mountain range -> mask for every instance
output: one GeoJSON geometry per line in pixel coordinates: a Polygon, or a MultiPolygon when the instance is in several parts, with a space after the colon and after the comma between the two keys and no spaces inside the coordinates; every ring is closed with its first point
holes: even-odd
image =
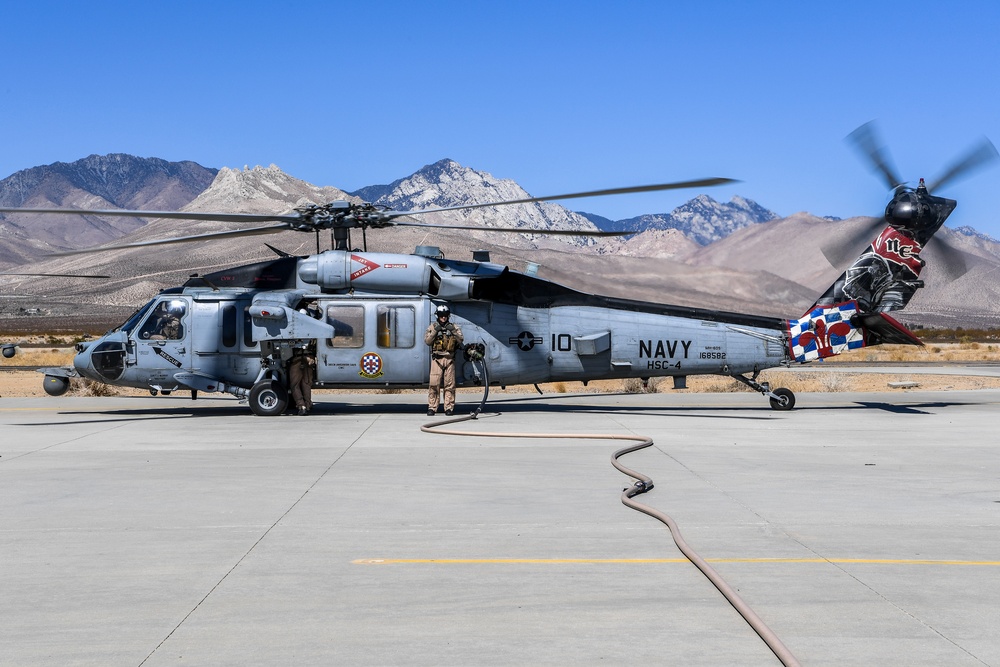
{"type": "Polygon", "coordinates": [[[693,199],[669,213],[651,214],[615,221],[593,215],[583,214],[600,229],[607,231],[639,230],[643,231],[676,229],[699,245],[706,245],[721,239],[744,227],[777,219],[778,215],[751,200],[737,196],[727,203],[721,203],[706,195],[698,195],[693,199]]]}
{"type": "MultiPolygon", "coordinates": [[[[22,170],[0,181],[0,207],[174,210],[183,207],[212,184],[219,170],[203,167],[193,162],[170,162],[156,158],[141,158],[124,154],[90,155],[73,163],[57,163],[22,170]]],[[[0,266],[19,264],[59,249],[79,248],[108,243],[144,226],[145,221],[134,218],[97,218],[89,215],[70,219],[65,216],[25,216],[0,214],[0,266]]]]}
{"type": "MultiPolygon", "coordinates": [[[[666,303],[787,317],[799,315],[841,272],[828,264],[820,249],[867,222],[863,217],[838,221],[802,214],[784,218],[743,196],[722,204],[701,193],[673,211],[614,221],[549,203],[522,204],[420,215],[425,223],[482,225],[483,232],[400,227],[354,235],[353,245],[384,252],[411,252],[416,245],[440,245],[451,257],[468,257],[472,250],[489,249],[493,260],[520,270],[536,265],[540,276],[586,291],[666,303]],[[630,237],[607,238],[544,236],[529,229],[641,230],[630,237]],[[525,228],[523,233],[490,232],[489,227],[525,228]]],[[[310,184],[272,167],[210,169],[196,164],[115,154],[27,169],[0,181],[0,207],[115,208],[284,214],[299,205],[337,200],[368,201],[400,211],[529,198],[517,183],[444,159],[386,185],[372,185],[352,192],[310,184]]],[[[9,272],[110,274],[104,282],[59,278],[0,278],[0,315],[4,329],[16,328],[28,303],[71,328],[116,322],[164,287],[180,284],[189,275],[275,256],[259,237],[126,249],[51,259],[45,254],[115,241],[130,242],[240,228],[230,223],[120,218],[0,214],[0,268],[9,272]]],[[[1000,275],[1000,243],[970,228],[942,231],[963,254],[970,271],[956,280],[947,280],[935,266],[933,243],[923,254],[929,264],[923,275],[928,285],[898,317],[906,323],[940,326],[1000,326],[1000,292],[986,274],[1000,275]]],[[[288,231],[265,239],[283,252],[302,255],[317,251],[317,236],[288,231]]]]}

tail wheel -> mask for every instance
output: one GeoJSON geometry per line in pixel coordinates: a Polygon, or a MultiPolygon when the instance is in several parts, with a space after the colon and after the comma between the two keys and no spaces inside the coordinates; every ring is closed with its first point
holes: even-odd
{"type": "Polygon", "coordinates": [[[777,388],[772,392],[777,398],[772,397],[769,399],[771,408],[775,410],[791,410],[795,404],[795,396],[793,392],[786,388],[777,388]]]}
{"type": "Polygon", "coordinates": [[[260,416],[274,416],[282,414],[288,402],[287,390],[280,384],[270,380],[264,380],[254,385],[249,395],[249,405],[254,414],[260,416]]]}

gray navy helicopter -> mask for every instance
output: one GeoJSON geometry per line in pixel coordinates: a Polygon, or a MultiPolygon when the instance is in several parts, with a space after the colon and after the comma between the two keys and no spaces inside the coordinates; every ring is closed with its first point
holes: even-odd
{"type": "MultiPolygon", "coordinates": [[[[888,343],[921,345],[920,340],[888,314],[904,307],[923,282],[918,278],[924,263],[919,254],[957,204],[930,192],[997,155],[988,140],[953,165],[933,186],[907,187],[894,173],[869,123],[851,136],[892,190],[892,198],[871,234],[879,233],[834,284],[800,318],[783,319],[637,301],[585,293],[494,263],[478,252],[471,261],[445,259],[437,247],[421,246],[411,255],[350,250],[349,231],[409,226],[525,233],[525,229],[432,224],[402,219],[436,212],[616,194],[718,185],[732,181],[721,178],[411,211],[340,201],[296,208],[290,215],[109,210],[5,209],[1,212],[144,217],[268,224],[245,229],[110,246],[81,252],[281,232],[331,230],[333,249],[307,256],[286,256],[190,278],[184,285],[163,290],[121,325],[97,339],[78,344],[73,368],[43,368],[45,390],[53,396],[67,392],[71,378],[82,377],[106,384],[148,389],[152,394],[224,392],[246,400],[255,415],[280,415],[289,404],[287,366],[295,348],[315,344],[317,361],[315,388],[379,389],[427,387],[431,354],[420,336],[440,304],[447,304],[466,339],[457,370],[460,384],[488,386],[671,376],[675,388],[685,388],[688,375],[712,374],[734,378],[766,397],[774,410],[791,410],[796,401],[792,391],[757,380],[763,369],[813,361],[864,347],[888,343]]],[[[581,231],[538,230],[542,232],[581,236],[581,231]]]]}

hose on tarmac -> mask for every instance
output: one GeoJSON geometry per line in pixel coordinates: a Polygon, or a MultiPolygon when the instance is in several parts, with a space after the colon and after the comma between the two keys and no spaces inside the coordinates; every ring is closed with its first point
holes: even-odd
{"type": "Polygon", "coordinates": [[[481,413],[485,400],[485,396],[479,407],[469,415],[428,423],[421,426],[421,432],[437,434],[488,437],[555,439],[629,440],[639,443],[618,450],[612,455],[611,464],[622,473],[637,480],[633,486],[624,489],[620,500],[624,505],[658,520],[667,526],[675,544],[685,557],[703,573],[760,637],[785,667],[797,667],[801,664],[779,638],[721,576],[687,544],[674,520],[665,513],[635,501],[634,497],[653,489],[653,480],[647,476],[624,466],[618,460],[623,456],[649,447],[654,444],[653,439],[639,435],[615,434],[484,432],[473,432],[445,429],[441,427],[466,421],[476,420],[481,413]]]}

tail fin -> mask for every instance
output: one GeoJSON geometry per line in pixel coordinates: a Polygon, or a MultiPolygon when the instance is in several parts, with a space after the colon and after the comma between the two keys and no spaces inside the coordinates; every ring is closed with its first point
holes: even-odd
{"type": "Polygon", "coordinates": [[[826,291],[814,305],[824,307],[850,300],[857,302],[861,312],[889,312],[904,308],[917,290],[925,285],[919,275],[925,263],[918,255],[924,246],[905,233],[891,226],[886,226],[878,236],[854,262],[826,291]]]}
{"type": "Polygon", "coordinates": [[[886,313],[904,308],[917,290],[925,285],[918,277],[925,263],[918,255],[924,246],[900,230],[889,224],[869,246],[800,319],[788,321],[788,333],[791,358],[801,363],[836,355],[849,350],[886,343],[924,345],[917,337],[886,313]]]}

